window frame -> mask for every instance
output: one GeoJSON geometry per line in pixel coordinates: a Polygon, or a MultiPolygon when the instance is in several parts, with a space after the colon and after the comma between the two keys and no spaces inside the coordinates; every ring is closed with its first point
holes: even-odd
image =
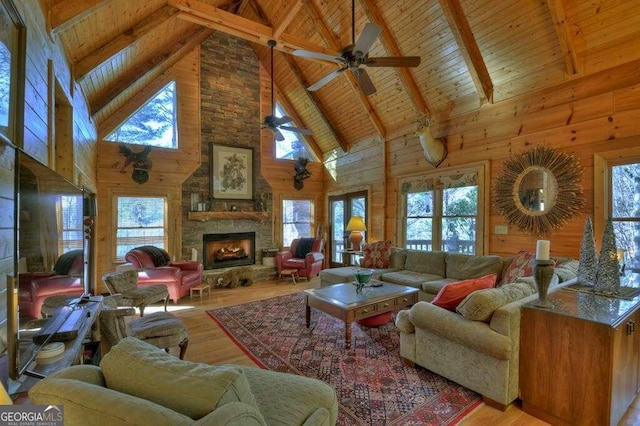
{"type": "MultiPolygon", "coordinates": [[[[451,167],[432,171],[427,173],[413,174],[398,178],[397,183],[397,191],[398,195],[397,204],[398,208],[397,225],[398,244],[402,247],[406,247],[407,218],[407,198],[402,189],[404,185],[421,180],[437,179],[446,176],[475,173],[477,177],[477,212],[476,216],[474,254],[483,256],[488,250],[488,231],[486,227],[488,223],[489,211],[489,165],[488,160],[458,168],[451,167]]],[[[431,250],[441,250],[443,242],[442,229],[442,219],[446,217],[470,217],[468,216],[443,216],[443,193],[445,188],[434,188],[433,197],[433,212],[431,216],[424,216],[432,219],[432,227],[431,250]]]]}
{"type": "MultiPolygon", "coordinates": [[[[281,225],[280,230],[282,238],[282,247],[290,247],[290,241],[288,245],[285,241],[285,227],[287,224],[306,223],[308,222],[286,222],[285,219],[285,203],[289,201],[300,202],[308,202],[310,205],[310,213],[309,232],[308,238],[315,236],[314,235],[314,231],[316,224],[316,212],[315,199],[311,198],[303,198],[287,197],[283,197],[280,201],[281,212],[280,213],[281,225]]],[[[305,236],[299,236],[296,238],[305,238],[305,236]]]]}
{"type": "MultiPolygon", "coordinates": [[[[114,194],[112,208],[114,213],[113,218],[113,234],[112,255],[115,263],[123,263],[126,261],[124,256],[118,256],[118,232],[121,228],[118,227],[119,205],[119,200],[122,198],[155,198],[163,200],[164,213],[162,230],[164,231],[163,240],[163,248],[169,252],[169,230],[168,226],[169,206],[170,201],[169,196],[160,194],[152,194],[146,195],[122,193],[120,194],[114,194]]],[[[121,229],[136,229],[136,228],[127,227],[121,229]]],[[[153,229],[158,229],[159,227],[154,226],[153,229]]],[[[145,228],[147,227],[138,227],[137,229],[145,228]]]]}
{"type": "MultiPolygon", "coordinates": [[[[65,228],[64,225],[65,205],[64,198],[74,198],[79,199],[82,204],[83,197],[74,195],[72,196],[64,195],[60,195],[59,199],[55,201],[57,206],[56,210],[58,217],[57,219],[59,224],[58,229],[58,242],[58,253],[62,254],[68,251],[76,249],[84,249],[84,229],[85,231],[84,222],[84,217],[80,218],[79,228],[65,228]],[[64,236],[66,232],[77,232],[80,237],[79,239],[65,239],[64,236]],[[65,249],[71,245],[74,246],[65,251],[65,249]],[[67,244],[67,242],[72,242],[72,244],[67,244]]],[[[81,209],[83,208],[80,206],[76,206],[76,210],[81,209]]]]}
{"type": "MultiPolygon", "coordinates": [[[[294,161],[298,159],[278,156],[278,144],[282,142],[287,142],[287,133],[293,133],[304,148],[306,152],[305,158],[308,158],[312,162],[318,162],[316,155],[310,147],[305,135],[280,129],[281,132],[286,139],[283,141],[278,141],[274,139],[273,150],[274,158],[278,160],[290,160],[294,161]]],[[[276,100],[275,105],[275,115],[279,118],[286,115],[290,117],[294,120],[285,126],[299,127],[300,126],[292,116],[287,111],[280,102],[276,100]]]]}

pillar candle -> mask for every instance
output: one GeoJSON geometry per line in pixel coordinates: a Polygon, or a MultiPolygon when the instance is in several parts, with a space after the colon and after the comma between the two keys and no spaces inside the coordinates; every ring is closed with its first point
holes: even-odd
{"type": "Polygon", "coordinates": [[[193,261],[197,261],[198,257],[198,251],[196,249],[192,248],[191,253],[191,260],[193,261]]]}
{"type": "Polygon", "coordinates": [[[550,241],[546,240],[538,240],[537,242],[536,253],[536,259],[539,260],[549,260],[550,258],[550,241]]]}

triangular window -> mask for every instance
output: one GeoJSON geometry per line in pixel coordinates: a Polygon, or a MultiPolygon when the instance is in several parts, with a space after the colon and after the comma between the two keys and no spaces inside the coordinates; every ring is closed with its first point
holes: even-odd
{"type": "MultiPolygon", "coordinates": [[[[276,141],[276,158],[281,159],[288,159],[297,160],[300,156],[312,160],[314,157],[310,155],[300,135],[290,131],[280,129],[284,139],[283,141],[276,141]]],[[[276,103],[275,108],[275,113],[276,117],[282,117],[286,115],[286,113],[279,103],[276,103]]],[[[287,126],[298,127],[293,123],[289,123],[284,125],[287,126]]]]}
{"type": "Polygon", "coordinates": [[[176,82],[172,81],[163,88],[151,99],[134,113],[123,123],[104,139],[113,142],[145,145],[167,148],[178,148],[176,82]]]}

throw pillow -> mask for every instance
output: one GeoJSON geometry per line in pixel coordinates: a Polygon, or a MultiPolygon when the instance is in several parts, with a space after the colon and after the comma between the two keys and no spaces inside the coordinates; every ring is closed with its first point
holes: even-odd
{"type": "Polygon", "coordinates": [[[494,287],[497,279],[497,274],[493,273],[477,278],[451,283],[444,285],[432,301],[432,304],[455,312],[456,308],[465,297],[476,290],[484,289],[494,287]]]}
{"type": "Polygon", "coordinates": [[[528,252],[522,249],[512,260],[512,261],[503,274],[502,279],[499,285],[500,286],[515,282],[517,278],[531,276],[533,275],[533,268],[532,261],[535,260],[535,253],[528,252]]]}
{"type": "Polygon", "coordinates": [[[295,254],[295,258],[305,258],[307,254],[311,252],[316,238],[300,238],[297,243],[295,254]]]}
{"type": "Polygon", "coordinates": [[[184,361],[134,337],[125,337],[103,357],[100,366],[108,388],[154,402],[195,419],[200,419],[216,408],[230,402],[240,401],[252,406],[258,407],[244,372],[238,367],[230,365],[212,366],[184,361]]]}
{"type": "Polygon", "coordinates": [[[381,241],[365,245],[363,250],[364,254],[361,264],[362,267],[371,268],[388,268],[390,260],[392,243],[391,239],[386,241],[381,241]]]}
{"type": "Polygon", "coordinates": [[[534,294],[536,291],[532,286],[527,283],[513,283],[497,288],[492,288],[476,291],[470,294],[457,306],[456,311],[467,319],[477,321],[490,322],[493,314],[497,309],[507,304],[534,294]]]}

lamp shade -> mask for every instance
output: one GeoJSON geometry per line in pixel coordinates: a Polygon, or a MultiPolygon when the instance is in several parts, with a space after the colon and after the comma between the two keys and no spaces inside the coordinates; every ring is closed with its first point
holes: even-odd
{"type": "Polygon", "coordinates": [[[367,229],[363,219],[361,216],[352,216],[349,221],[346,228],[347,231],[366,231],[367,229]]]}

